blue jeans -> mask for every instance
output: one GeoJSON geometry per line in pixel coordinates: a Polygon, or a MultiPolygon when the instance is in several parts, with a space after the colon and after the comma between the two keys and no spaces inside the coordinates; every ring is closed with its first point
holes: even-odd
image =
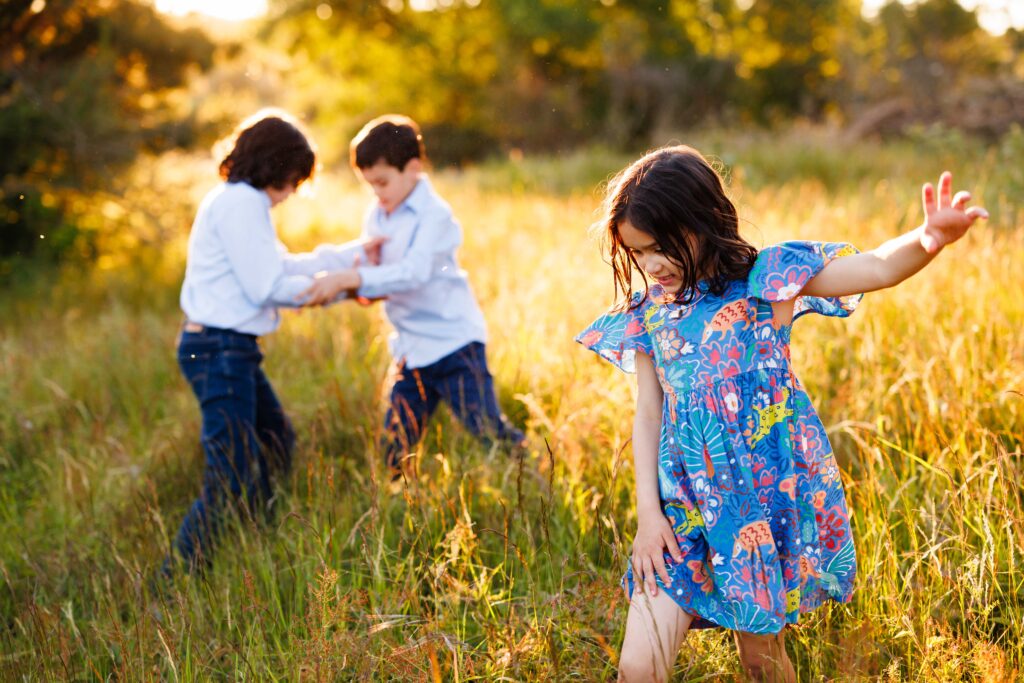
{"type": "Polygon", "coordinates": [[[201,442],[205,456],[205,468],[201,493],[187,513],[174,542],[174,547],[191,570],[208,563],[226,512],[235,508],[254,517],[265,517],[272,501],[271,477],[290,469],[295,436],[292,426],[260,366],[263,357],[255,336],[207,327],[202,333],[182,332],[178,348],[178,363],[199,402],[202,416],[201,442]]]}
{"type": "Polygon", "coordinates": [[[391,391],[390,404],[385,419],[385,434],[383,448],[388,466],[396,470],[403,455],[411,450],[421,439],[427,422],[441,400],[445,401],[467,429],[488,446],[495,440],[517,444],[525,439],[523,432],[511,425],[500,411],[495,394],[492,376],[486,364],[485,345],[474,341],[428,366],[412,369],[399,366],[397,379],[391,391]]]}

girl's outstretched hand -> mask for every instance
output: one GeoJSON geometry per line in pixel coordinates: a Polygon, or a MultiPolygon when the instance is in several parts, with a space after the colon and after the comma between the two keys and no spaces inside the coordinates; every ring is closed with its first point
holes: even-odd
{"type": "Polygon", "coordinates": [[[670,522],[660,511],[647,517],[640,517],[636,536],[633,543],[632,561],[634,584],[653,597],[658,591],[655,579],[656,574],[661,577],[662,581],[666,586],[671,585],[671,578],[667,571],[664,559],[666,548],[676,562],[682,563],[683,558],[670,522]]]}
{"type": "Polygon", "coordinates": [[[988,219],[988,212],[982,207],[965,207],[972,197],[969,192],[961,191],[952,196],[952,174],[947,171],[940,176],[938,188],[938,199],[931,183],[926,183],[922,189],[922,198],[925,215],[925,225],[920,237],[921,244],[927,253],[934,254],[947,245],[961,238],[978,218],[988,219]]]}

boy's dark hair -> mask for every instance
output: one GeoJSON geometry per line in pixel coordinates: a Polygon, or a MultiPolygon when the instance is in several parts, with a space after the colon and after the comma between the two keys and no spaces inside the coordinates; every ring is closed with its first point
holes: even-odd
{"type": "Polygon", "coordinates": [[[374,119],[365,125],[350,143],[350,163],[354,168],[368,169],[382,160],[387,164],[403,171],[410,160],[418,158],[426,162],[426,155],[422,136],[418,125],[410,117],[394,114],[389,114],[374,119]]]}
{"type": "Polygon", "coordinates": [[[680,267],[682,284],[676,297],[683,303],[693,302],[699,281],[706,280],[712,294],[722,294],[728,282],[746,277],[755,262],[757,250],[739,235],[737,211],[725,193],[720,176],[697,150],[681,145],[659,149],[649,153],[629,166],[612,181],[605,202],[605,227],[614,279],[615,294],[628,300],[631,294],[631,272],[636,268],[647,287],[646,275],[622,243],[619,227],[625,220],[638,230],[652,236],[668,258],[680,267]]]}
{"type": "Polygon", "coordinates": [[[229,182],[245,182],[258,189],[269,187],[280,189],[292,184],[297,186],[314,175],[316,156],[311,142],[287,114],[275,111],[263,111],[244,121],[229,138],[219,144],[218,148],[222,150],[230,147],[230,151],[222,157],[219,167],[220,177],[229,182]]]}

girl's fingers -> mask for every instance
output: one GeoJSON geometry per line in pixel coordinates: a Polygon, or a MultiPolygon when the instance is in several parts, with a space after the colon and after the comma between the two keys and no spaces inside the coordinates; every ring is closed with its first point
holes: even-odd
{"type": "Polygon", "coordinates": [[[639,588],[641,592],[644,592],[644,588],[642,568],[638,556],[634,553],[632,560],[634,586],[639,588]]]}
{"type": "Polygon", "coordinates": [[[971,198],[971,194],[966,191],[961,191],[956,193],[952,201],[952,208],[962,211],[971,198]]]}
{"type": "Polygon", "coordinates": [[[657,585],[655,579],[655,572],[650,557],[644,557],[642,561],[644,573],[644,579],[650,596],[657,595],[657,585]]]}
{"type": "Polygon", "coordinates": [[[988,211],[981,207],[971,207],[966,210],[966,214],[971,220],[984,219],[988,219],[989,217],[988,211]]]}
{"type": "Polygon", "coordinates": [[[654,567],[658,575],[661,577],[662,581],[666,586],[671,585],[672,581],[670,576],[668,573],[663,557],[659,556],[654,556],[654,567]]]}
{"type": "Polygon", "coordinates": [[[925,183],[922,187],[922,202],[926,217],[930,215],[936,211],[935,192],[931,183],[925,183]]]}
{"type": "Polygon", "coordinates": [[[951,206],[952,184],[952,176],[950,172],[946,171],[941,174],[939,181],[939,191],[938,208],[946,208],[951,206]]]}
{"type": "Polygon", "coordinates": [[[676,537],[674,533],[667,533],[664,539],[667,548],[670,554],[677,563],[682,563],[684,558],[677,541],[676,537]]]}

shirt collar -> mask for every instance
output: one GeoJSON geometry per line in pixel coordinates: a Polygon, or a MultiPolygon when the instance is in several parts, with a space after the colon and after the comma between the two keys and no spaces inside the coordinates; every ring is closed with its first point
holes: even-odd
{"type": "Polygon", "coordinates": [[[421,213],[422,209],[432,193],[432,186],[426,174],[421,174],[414,188],[402,203],[395,210],[407,207],[415,213],[421,213]]]}

